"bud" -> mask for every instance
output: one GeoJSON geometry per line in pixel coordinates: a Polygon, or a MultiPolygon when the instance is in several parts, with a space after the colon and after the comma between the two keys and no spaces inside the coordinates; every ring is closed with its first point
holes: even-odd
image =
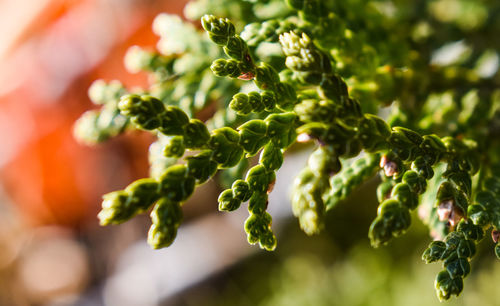
{"type": "Polygon", "coordinates": [[[257,214],[251,213],[245,223],[245,231],[247,234],[247,239],[249,243],[254,244],[259,242],[260,247],[270,251],[274,250],[276,246],[276,238],[275,238],[271,228],[272,220],[271,216],[266,212],[261,214],[257,214]]]}
{"type": "Polygon", "coordinates": [[[498,243],[500,236],[500,231],[494,229],[494,230],[491,231],[491,236],[494,243],[498,243]]]}
{"type": "Polygon", "coordinates": [[[380,167],[384,169],[384,171],[385,175],[389,177],[393,176],[397,173],[398,169],[398,166],[396,162],[389,160],[390,159],[386,156],[388,155],[383,155],[380,161],[380,167]]]}
{"type": "Polygon", "coordinates": [[[212,155],[212,151],[208,150],[205,150],[193,156],[189,156],[186,158],[189,175],[195,178],[198,184],[200,184],[206,181],[216,173],[218,165],[215,161],[211,160],[212,155]]]}
{"type": "Polygon", "coordinates": [[[411,169],[417,172],[418,174],[426,179],[430,179],[434,176],[434,172],[432,166],[432,164],[423,157],[422,156],[418,156],[412,163],[411,165],[411,169]]]}
{"type": "Polygon", "coordinates": [[[449,217],[449,219],[448,221],[451,227],[453,228],[458,224],[460,220],[462,220],[464,216],[462,210],[459,208],[455,206],[454,206],[449,217]]]}
{"type": "Polygon", "coordinates": [[[218,198],[219,206],[219,210],[222,211],[233,211],[239,208],[241,204],[241,200],[237,199],[233,197],[233,191],[230,189],[226,189],[228,190],[225,190],[220,194],[218,198]]]}
{"type": "Polygon", "coordinates": [[[264,120],[267,125],[267,129],[266,134],[270,137],[272,142],[276,145],[281,148],[286,148],[292,144],[295,140],[297,135],[295,127],[295,122],[297,118],[296,114],[292,112],[288,112],[284,113],[277,113],[270,115],[264,120]]]}
{"type": "Polygon", "coordinates": [[[268,197],[267,193],[257,192],[253,192],[253,193],[249,200],[248,207],[248,211],[252,213],[253,214],[257,214],[259,215],[265,213],[266,210],[268,205],[268,197]]]}
{"type": "Polygon", "coordinates": [[[458,296],[463,289],[463,281],[461,277],[452,278],[447,270],[442,270],[437,276],[435,282],[435,289],[436,287],[438,297],[441,301],[449,299],[452,294],[458,296]]]}
{"type": "Polygon", "coordinates": [[[131,199],[125,191],[116,191],[103,195],[102,209],[98,215],[99,220],[101,225],[117,224],[125,221],[131,218],[135,214],[135,209],[130,205],[131,199]]]}
{"type": "Polygon", "coordinates": [[[451,200],[447,200],[440,203],[437,210],[438,217],[440,221],[448,221],[450,218],[451,213],[452,215],[453,205],[453,201],[451,200]]]}
{"type": "Polygon", "coordinates": [[[145,95],[141,96],[137,95],[127,95],[122,97],[118,105],[122,115],[130,117],[132,122],[142,129],[151,130],[161,127],[162,123],[162,119],[161,114],[166,111],[163,103],[159,100],[151,96],[145,95]]]}
{"type": "Polygon", "coordinates": [[[189,118],[183,110],[178,107],[174,106],[166,106],[166,112],[162,116],[162,124],[159,131],[165,135],[184,135],[184,130],[186,126],[189,122],[189,118]]]}
{"type": "Polygon", "coordinates": [[[195,185],[195,178],[190,176],[188,173],[188,168],[184,165],[177,164],[169,167],[163,174],[160,178],[160,185],[161,189],[160,193],[166,198],[173,201],[178,202],[184,201],[193,193],[195,185]]]}
{"type": "Polygon", "coordinates": [[[235,36],[235,28],[233,24],[226,18],[217,18],[212,15],[204,15],[201,20],[202,25],[204,29],[208,32],[210,39],[215,43],[219,45],[223,46],[227,44],[229,38],[235,36]]]}
{"type": "Polygon", "coordinates": [[[237,35],[236,36],[230,37],[229,38],[227,42],[227,44],[223,49],[226,54],[230,57],[238,61],[241,61],[248,60],[249,54],[248,56],[248,51],[246,43],[244,42],[242,38],[237,35]]]}
{"type": "Polygon", "coordinates": [[[230,168],[237,165],[242,158],[244,153],[243,150],[239,144],[240,137],[238,133],[233,129],[228,127],[224,127],[212,131],[212,136],[208,142],[208,146],[213,150],[212,159],[218,163],[220,168],[230,168]]]}
{"type": "Polygon", "coordinates": [[[236,60],[232,59],[228,60],[222,59],[218,59],[214,61],[210,67],[214,74],[217,76],[221,77],[228,76],[232,78],[236,78],[240,76],[242,73],[242,71],[236,60]]]}
{"type": "Polygon", "coordinates": [[[277,240],[275,236],[272,231],[269,231],[267,232],[261,236],[261,238],[259,242],[259,246],[264,249],[268,251],[274,251],[277,245],[277,240]]]}
{"type": "Polygon", "coordinates": [[[238,127],[240,138],[240,144],[248,154],[248,155],[253,156],[270,140],[267,136],[267,126],[264,121],[260,120],[251,120],[238,127]]]}
{"type": "Polygon", "coordinates": [[[418,194],[412,191],[409,185],[404,183],[398,183],[393,187],[392,192],[392,197],[399,201],[402,205],[406,206],[409,209],[415,209],[418,205],[418,194]]]}
{"type": "Polygon", "coordinates": [[[197,119],[191,119],[185,128],[184,141],[186,147],[191,149],[196,148],[200,148],[206,144],[210,138],[210,134],[205,124],[201,121],[197,119]]]}
{"type": "Polygon", "coordinates": [[[446,270],[447,270],[451,277],[455,278],[456,277],[460,277],[462,278],[466,276],[470,273],[470,265],[467,258],[459,258],[458,259],[453,261],[446,266],[446,270]]]}
{"type": "Polygon", "coordinates": [[[409,170],[405,172],[401,181],[409,185],[413,192],[420,194],[422,194],[426,189],[426,179],[422,177],[412,170],[409,170]]]}
{"type": "Polygon", "coordinates": [[[268,143],[261,152],[259,160],[259,163],[265,167],[269,170],[276,170],[280,168],[283,162],[283,154],[280,148],[273,144],[274,143],[268,143]]]}
{"type": "Polygon", "coordinates": [[[182,136],[175,136],[169,138],[165,146],[163,151],[163,155],[166,157],[174,157],[179,158],[183,156],[185,149],[182,136]]]}
{"type": "Polygon", "coordinates": [[[462,232],[466,239],[475,241],[477,241],[481,240],[484,236],[484,231],[482,227],[477,225],[476,225],[468,220],[463,220],[459,222],[456,230],[462,232]]]}
{"type": "Polygon", "coordinates": [[[249,200],[252,194],[250,187],[246,181],[239,179],[241,180],[237,180],[232,184],[231,188],[234,196],[234,198],[238,199],[243,202],[249,200]]]}
{"type": "Polygon", "coordinates": [[[429,246],[424,252],[422,256],[422,259],[427,263],[436,262],[434,261],[440,260],[443,254],[445,253],[446,249],[446,245],[444,242],[440,241],[432,241],[429,246]]]}
{"type": "Polygon", "coordinates": [[[272,89],[275,85],[276,84],[280,82],[279,76],[275,69],[271,66],[269,64],[263,63],[261,65],[256,68],[255,77],[255,82],[257,86],[261,89],[265,90],[268,89],[272,89]]]}
{"type": "Polygon", "coordinates": [[[158,202],[151,213],[152,224],[148,233],[148,243],[155,249],[167,247],[173,243],[177,233],[177,229],[180,225],[183,217],[182,210],[179,203],[171,201],[166,198],[161,198],[158,202]]]}
{"type": "Polygon", "coordinates": [[[261,95],[261,105],[263,105],[267,111],[270,111],[274,109],[276,105],[276,98],[274,93],[270,91],[264,91],[261,95]]]}
{"type": "Polygon", "coordinates": [[[252,107],[249,102],[249,96],[243,93],[239,93],[235,95],[234,95],[229,105],[231,109],[235,111],[240,115],[245,115],[249,114],[252,110],[252,107]]]}
{"type": "Polygon", "coordinates": [[[250,169],[247,173],[246,177],[246,181],[254,192],[266,193],[267,190],[270,183],[275,180],[275,175],[274,171],[270,171],[266,169],[263,165],[256,165],[250,169]]]}
{"type": "Polygon", "coordinates": [[[251,91],[253,92],[249,92],[247,96],[248,102],[251,108],[254,112],[261,112],[263,109],[264,111],[264,106],[262,103],[262,99],[261,94],[255,91],[251,91]]]}

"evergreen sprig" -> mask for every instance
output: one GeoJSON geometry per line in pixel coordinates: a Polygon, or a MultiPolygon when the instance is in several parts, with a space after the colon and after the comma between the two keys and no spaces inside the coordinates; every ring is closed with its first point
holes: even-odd
{"type": "Polygon", "coordinates": [[[127,117],[121,115],[118,106],[118,102],[121,96],[127,92],[120,82],[114,81],[107,83],[102,80],[98,80],[93,83],[89,89],[88,93],[91,101],[97,105],[102,105],[101,109],[97,110],[91,110],[84,113],[75,124],[74,131],[75,136],[80,141],[87,144],[95,144],[105,141],[122,133],[128,126],[129,121],[127,117]]]}
{"type": "MultiPolygon", "coordinates": [[[[444,268],[435,279],[438,296],[442,301],[463,291],[463,278],[470,273],[470,261],[481,238],[490,230],[496,254],[500,259],[500,178],[499,174],[500,100],[498,69],[489,76],[481,65],[491,52],[498,54],[499,47],[491,33],[498,33],[498,10],[491,9],[485,22],[472,25],[452,11],[445,19],[435,11],[423,12],[421,2],[400,1],[389,7],[380,2],[300,0],[273,1],[198,0],[189,2],[186,11],[187,18],[200,19],[204,32],[174,16],[162,14],[155,21],[154,30],[160,37],[159,52],[132,47],[126,57],[126,66],[131,72],[146,71],[152,78],[149,88],[130,91],[117,82],[96,81],[89,91],[90,99],[102,108],[83,114],[75,126],[75,135],[85,143],[101,142],[130,129],[148,130],[158,138],[150,147],[151,178],[137,180],[124,189],[106,194],[99,217],[103,225],[120,223],[151,209],[152,225],[147,239],[155,249],[172,244],[182,220],[182,205],[199,185],[214,177],[218,169],[225,189],[218,197],[219,211],[234,211],[247,201],[249,216],[244,226],[249,242],[267,250],[275,250],[278,241],[272,230],[272,218],[268,211],[268,197],[288,149],[296,143],[312,143],[314,147],[306,166],[294,181],[291,203],[293,212],[306,234],[317,234],[323,227],[326,212],[347,198],[358,186],[378,173],[381,180],[377,189],[378,212],[367,233],[374,247],[384,245],[407,230],[411,223],[411,211],[419,209],[435,238],[446,237],[432,242],[422,257],[426,262],[443,261],[444,268]],[[467,49],[462,58],[440,64],[436,59],[439,49],[449,43],[445,38],[463,41],[467,49]],[[216,110],[208,121],[196,115],[210,106],[216,110]],[[391,105],[390,115],[378,117],[380,106],[391,105]],[[256,165],[250,158],[258,154],[256,165]]],[[[484,8],[494,7],[489,3],[477,3],[484,8]]]]}

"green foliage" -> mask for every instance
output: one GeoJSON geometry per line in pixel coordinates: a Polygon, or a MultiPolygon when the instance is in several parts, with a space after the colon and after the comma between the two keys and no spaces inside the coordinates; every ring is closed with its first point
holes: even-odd
{"type": "Polygon", "coordinates": [[[126,128],[129,122],[128,118],[120,114],[118,107],[119,98],[126,93],[125,88],[117,81],[113,81],[108,84],[101,80],[93,83],[89,90],[89,96],[91,101],[97,105],[102,105],[101,109],[97,110],[91,110],[84,113],[74,126],[75,134],[78,135],[79,140],[87,144],[95,144],[106,140],[122,133],[126,128]]]}
{"type": "Polygon", "coordinates": [[[423,255],[425,262],[443,261],[444,270],[439,273],[435,282],[439,300],[461,293],[478,242],[491,230],[496,255],[500,258],[499,232],[500,228],[500,101],[498,57],[499,6],[496,2],[457,1],[455,10],[442,10],[448,0],[416,2],[287,0],[249,1],[223,0],[196,0],[186,6],[187,18],[200,19],[204,32],[174,16],[159,15],[153,29],[160,35],[159,52],[132,47],[125,59],[131,72],[145,71],[153,77],[149,88],[129,92],[117,82],[96,81],[89,91],[90,99],[102,108],[83,114],[75,126],[75,135],[85,143],[98,143],[129,129],[147,130],[158,137],[150,149],[151,178],[136,181],[124,189],[105,195],[99,218],[103,225],[121,223],[154,207],[148,241],[155,249],[172,244],[182,219],[181,206],[199,185],[214,177],[219,169],[225,190],[218,197],[220,211],[235,211],[246,201],[249,214],[244,227],[249,242],[267,250],[275,250],[278,242],[272,230],[272,217],[267,211],[269,194],[287,151],[299,142],[315,146],[306,166],[295,179],[291,199],[293,212],[307,235],[319,233],[324,227],[326,212],[345,200],[356,188],[379,172],[382,179],[376,192],[380,204],[368,234],[372,245],[377,248],[406,233],[412,222],[412,211],[417,210],[435,238],[423,255]],[[461,57],[440,59],[440,52],[456,44],[464,47],[461,57]],[[209,120],[196,116],[211,104],[217,110],[209,120]],[[390,115],[382,115],[384,107],[390,105],[390,115]],[[248,161],[261,152],[256,165],[248,161]],[[490,68],[484,64],[489,57],[490,68]]]}

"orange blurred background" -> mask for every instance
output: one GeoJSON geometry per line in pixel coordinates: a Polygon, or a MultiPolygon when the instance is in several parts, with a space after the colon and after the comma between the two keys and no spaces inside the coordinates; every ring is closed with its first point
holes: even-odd
{"type": "MultiPolygon", "coordinates": [[[[131,75],[125,71],[123,60],[126,50],[133,44],[154,48],[158,38],[150,30],[154,17],[162,11],[181,15],[185,0],[0,0],[0,200],[0,305],[37,305],[72,304],[80,293],[99,282],[110,270],[107,263],[112,262],[124,247],[124,242],[144,237],[144,232],[130,235],[125,225],[125,234],[119,237],[113,236],[113,229],[100,231],[96,217],[103,194],[123,187],[135,179],[147,175],[147,148],[152,139],[143,133],[124,135],[98,146],[90,147],[77,143],[73,136],[73,123],[85,111],[93,107],[87,95],[87,89],[95,79],[111,80],[118,79],[127,87],[146,84],[146,75],[131,75]],[[100,237],[104,234],[113,237],[110,241],[100,237]]],[[[147,231],[147,226],[141,223],[140,227],[147,231]]]]}
{"type": "Polygon", "coordinates": [[[95,218],[101,195],[112,190],[121,188],[133,179],[147,174],[145,154],[149,140],[139,136],[122,138],[91,148],[76,143],[72,133],[72,127],[76,119],[92,106],[87,96],[87,89],[92,81],[101,78],[107,80],[118,79],[127,86],[145,85],[146,75],[131,75],[124,70],[123,57],[128,47],[134,44],[153,47],[158,39],[151,31],[152,21],[156,14],[163,11],[181,14],[184,1],[116,0],[27,0],[22,1],[0,1],[0,27],[4,32],[0,37],[0,129],[2,133],[2,144],[0,148],[0,175],[5,191],[29,222],[33,224],[61,224],[76,227],[90,218],[95,218]]]}

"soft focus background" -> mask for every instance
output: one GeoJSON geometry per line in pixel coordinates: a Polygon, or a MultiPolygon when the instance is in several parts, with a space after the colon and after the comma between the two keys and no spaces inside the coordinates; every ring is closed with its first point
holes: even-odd
{"type": "MultiPolygon", "coordinates": [[[[135,44],[154,48],[157,39],[150,30],[154,16],[163,11],[181,15],[185,0],[0,0],[0,269],[0,305],[342,305],[438,305],[432,284],[439,265],[426,265],[419,257],[430,240],[423,225],[415,224],[407,235],[384,248],[372,249],[367,238],[368,227],[376,211],[375,182],[370,182],[348,202],[330,212],[325,233],[309,238],[299,230],[287,199],[291,177],[304,165],[307,152],[290,156],[278,174],[278,183],[271,197],[272,209],[279,240],[277,252],[269,253],[248,245],[242,228],[245,212],[226,215],[216,212],[218,188],[215,184],[204,185],[185,207],[186,220],[173,247],[157,251],[151,250],[145,241],[149,222],[147,216],[139,217],[119,226],[100,228],[96,216],[103,193],[122,188],[133,180],[147,175],[146,151],[151,139],[143,133],[131,133],[92,148],[77,144],[72,135],[72,126],[80,114],[92,107],[87,95],[87,89],[94,79],[120,79],[126,86],[145,85],[146,76],[126,73],[122,59],[128,47],[135,44]]],[[[500,305],[500,264],[496,262],[490,244],[484,243],[472,266],[472,274],[467,278],[463,295],[448,305],[500,305]]]]}

